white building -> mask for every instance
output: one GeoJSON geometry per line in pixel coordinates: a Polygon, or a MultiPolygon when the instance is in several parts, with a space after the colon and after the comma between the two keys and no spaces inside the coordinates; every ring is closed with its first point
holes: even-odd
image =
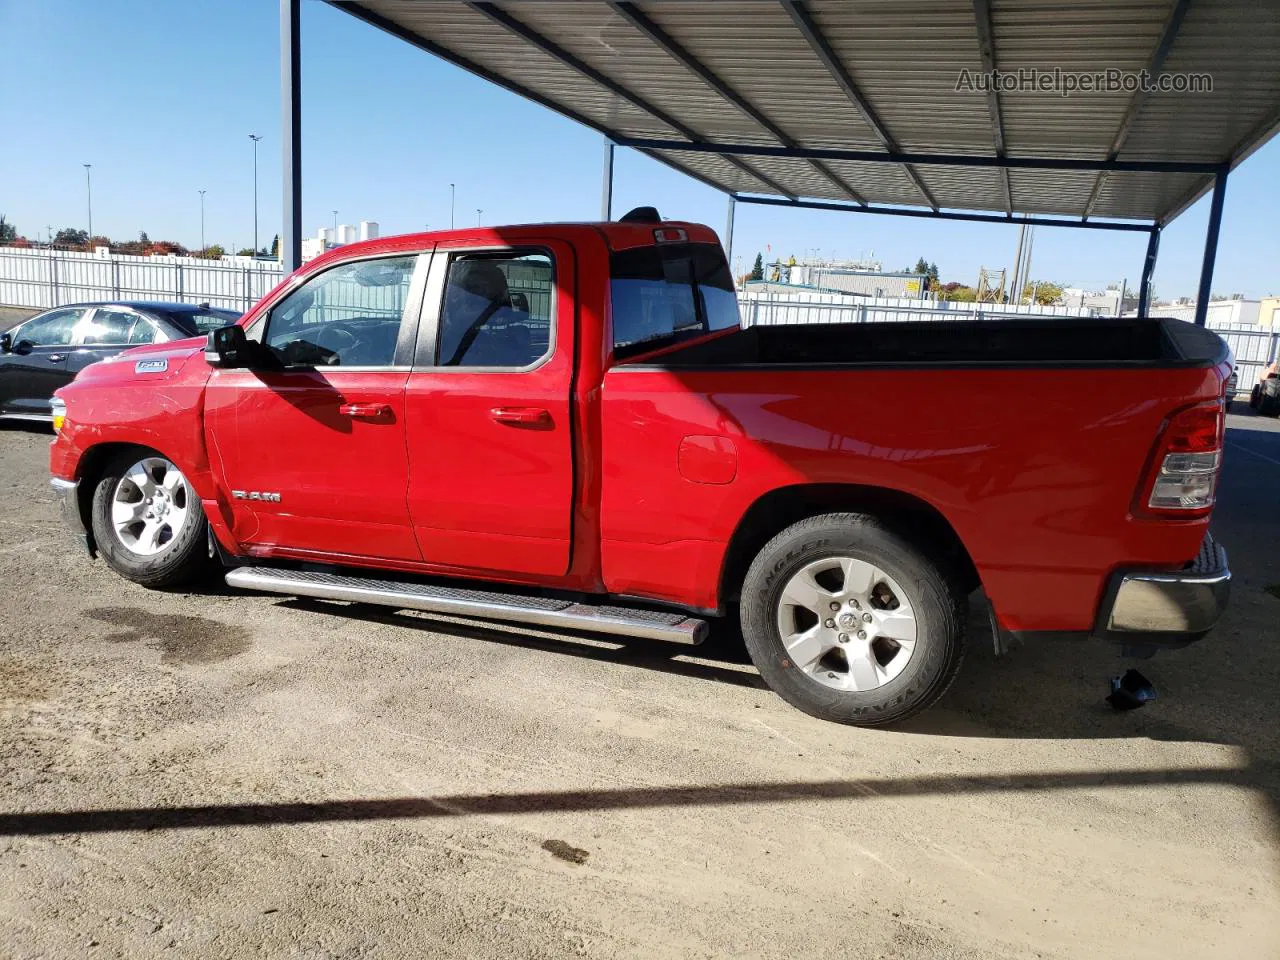
{"type": "Polygon", "coordinates": [[[319,229],[316,236],[302,239],[302,261],[306,262],[333,248],[361,240],[376,239],[379,235],[379,225],[377,221],[361,220],[358,227],[347,224],[340,224],[335,227],[323,227],[319,229]]]}
{"type": "MultiPolygon", "coordinates": [[[[1208,306],[1206,320],[1207,325],[1211,327],[1228,324],[1256,325],[1260,322],[1261,301],[1247,299],[1240,297],[1233,297],[1228,299],[1212,300],[1208,306]]],[[[1173,318],[1191,322],[1195,319],[1196,303],[1193,299],[1183,298],[1166,305],[1154,305],[1149,309],[1152,316],[1173,318]]]]}

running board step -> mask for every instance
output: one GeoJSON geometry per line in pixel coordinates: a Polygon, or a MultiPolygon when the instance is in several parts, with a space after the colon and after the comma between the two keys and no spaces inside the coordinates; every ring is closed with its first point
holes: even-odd
{"type": "Polygon", "coordinates": [[[584,604],[562,599],[410,583],[331,573],[247,566],[231,570],[225,577],[227,585],[244,589],[297,596],[365,603],[489,620],[565,628],[691,645],[701,644],[709,631],[706,621],[678,613],[584,604]]]}

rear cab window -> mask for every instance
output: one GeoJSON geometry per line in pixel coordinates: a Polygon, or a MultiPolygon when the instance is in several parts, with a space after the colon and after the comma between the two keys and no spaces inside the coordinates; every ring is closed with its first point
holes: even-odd
{"type": "Polygon", "coordinates": [[[614,354],[618,360],[720,330],[739,326],[740,320],[736,293],[725,256],[719,245],[706,243],[663,243],[612,252],[610,292],[614,354]]]}

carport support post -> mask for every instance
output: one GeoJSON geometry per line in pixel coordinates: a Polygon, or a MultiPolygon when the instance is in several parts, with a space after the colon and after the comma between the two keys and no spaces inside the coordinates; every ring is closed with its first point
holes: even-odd
{"type": "Polygon", "coordinates": [[[300,14],[301,0],[280,0],[280,29],[281,103],[283,170],[283,228],[281,238],[280,256],[286,276],[300,266],[302,228],[300,155],[301,149],[300,120],[300,14]]]}
{"type": "MultiPolygon", "coordinates": [[[[1139,290],[1138,317],[1145,317],[1149,314],[1153,274],[1158,254],[1161,230],[1158,224],[1150,231],[1139,290]]],[[[1121,303],[1123,306],[1123,289],[1121,295],[1121,303]]]]}
{"type": "Polygon", "coordinates": [[[602,181],[601,220],[607,222],[611,220],[614,157],[615,145],[612,141],[606,138],[604,146],[602,181]]]}
{"type": "Polygon", "coordinates": [[[731,194],[728,198],[727,220],[724,241],[725,254],[727,263],[732,264],[732,254],[735,210],[736,204],[736,197],[731,194]]]}
{"type": "Polygon", "coordinates": [[[1207,230],[1199,289],[1196,303],[1195,324],[1203,327],[1206,323],[1216,254],[1222,217],[1227,171],[1223,168],[1215,176],[1211,205],[1207,230]]]}

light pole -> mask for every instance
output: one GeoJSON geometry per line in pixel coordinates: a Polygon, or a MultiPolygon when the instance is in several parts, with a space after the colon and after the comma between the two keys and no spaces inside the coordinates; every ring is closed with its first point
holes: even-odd
{"type": "Polygon", "coordinates": [[[91,181],[90,170],[92,165],[89,163],[83,163],[86,173],[87,207],[88,209],[88,231],[90,244],[92,241],[93,236],[92,223],[91,190],[91,181]]]}
{"type": "Polygon", "coordinates": [[[338,242],[338,212],[340,212],[336,209],[332,211],[334,218],[334,243],[337,244],[338,242]]]}
{"type": "Polygon", "coordinates": [[[455,201],[455,184],[450,182],[450,230],[454,229],[455,225],[454,219],[455,201]]]}
{"type": "Polygon", "coordinates": [[[204,253],[207,249],[205,242],[205,212],[204,201],[206,190],[201,188],[198,192],[200,196],[200,220],[201,226],[200,230],[201,242],[201,252],[204,253]]]}
{"type": "Polygon", "coordinates": [[[261,135],[250,134],[249,137],[253,141],[254,159],[254,183],[253,188],[254,210],[254,228],[253,232],[254,240],[252,256],[256,258],[258,253],[258,197],[257,174],[258,142],[263,139],[261,135]]]}
{"type": "Polygon", "coordinates": [[[483,212],[481,208],[476,208],[477,216],[477,226],[481,225],[481,216],[483,212]]]}

